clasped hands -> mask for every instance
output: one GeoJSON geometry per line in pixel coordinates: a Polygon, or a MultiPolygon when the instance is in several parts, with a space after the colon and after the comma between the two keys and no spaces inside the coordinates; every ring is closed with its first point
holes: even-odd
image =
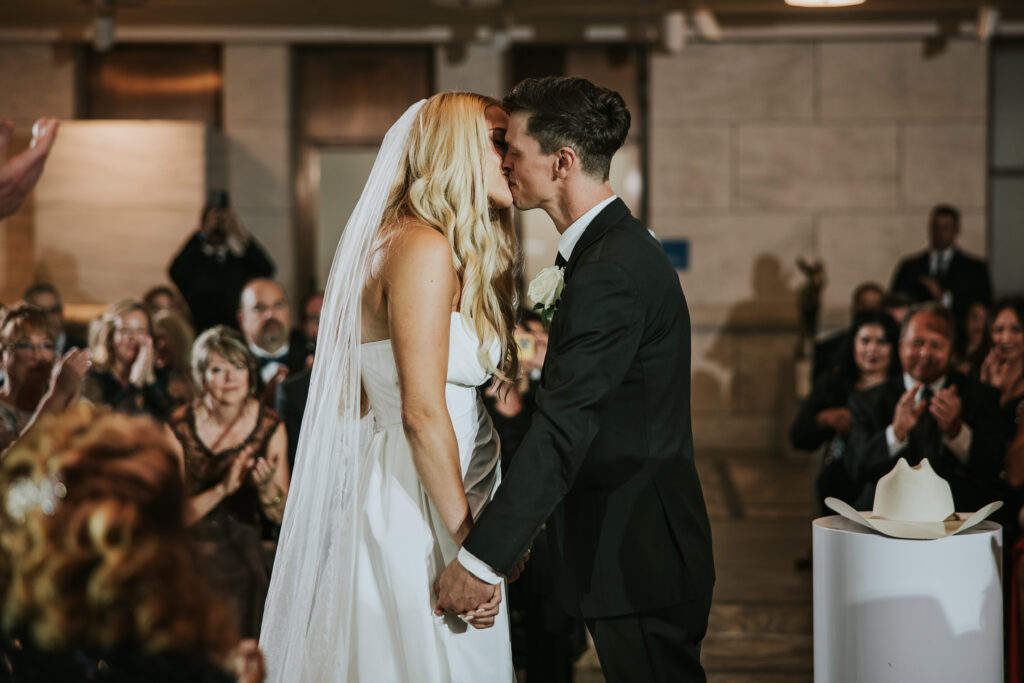
{"type": "Polygon", "coordinates": [[[926,410],[933,415],[941,431],[946,438],[953,439],[958,435],[963,425],[962,414],[962,403],[955,386],[951,385],[935,393],[930,400],[915,400],[922,386],[919,381],[901,396],[895,408],[892,423],[894,436],[902,442],[926,410]]]}
{"type": "MultiPolygon", "coordinates": [[[[494,625],[501,601],[501,583],[491,584],[478,578],[466,569],[456,557],[445,569],[435,583],[434,590],[437,600],[434,609],[435,616],[441,616],[447,611],[454,612],[470,625],[478,629],[488,628],[494,625]]],[[[531,553],[528,549],[508,578],[511,583],[518,579],[531,553]]]]}

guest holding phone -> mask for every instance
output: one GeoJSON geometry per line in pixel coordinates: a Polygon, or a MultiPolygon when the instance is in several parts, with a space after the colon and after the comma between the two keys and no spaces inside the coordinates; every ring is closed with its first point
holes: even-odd
{"type": "Polygon", "coordinates": [[[268,573],[262,553],[262,527],[265,521],[280,525],[289,487],[286,434],[279,416],[256,398],[255,360],[239,333],[219,325],[201,334],[192,349],[192,368],[198,397],[190,404],[177,409],[170,420],[170,428],[181,444],[187,492],[186,523],[190,524],[200,548],[199,570],[218,593],[233,607],[237,627],[244,638],[258,636],[268,584],[268,573]]]}

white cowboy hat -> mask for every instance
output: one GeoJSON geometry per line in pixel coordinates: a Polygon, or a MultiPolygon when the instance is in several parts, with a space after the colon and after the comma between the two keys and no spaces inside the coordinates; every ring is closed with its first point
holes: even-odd
{"type": "Polygon", "coordinates": [[[833,497],[825,498],[828,507],[850,520],[891,537],[924,540],[943,538],[966,530],[979,523],[1003,505],[1001,501],[992,502],[972,514],[956,513],[950,488],[947,481],[935,474],[926,458],[913,468],[901,457],[894,468],[877,482],[872,512],[858,512],[845,502],[833,497]]]}

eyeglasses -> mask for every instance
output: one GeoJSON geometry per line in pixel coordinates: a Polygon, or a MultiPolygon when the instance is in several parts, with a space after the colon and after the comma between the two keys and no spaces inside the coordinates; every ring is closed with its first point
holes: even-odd
{"type": "Polygon", "coordinates": [[[125,336],[144,337],[149,336],[149,331],[145,328],[121,327],[115,328],[115,332],[125,336]]]}
{"type": "Polygon", "coordinates": [[[33,351],[37,351],[42,354],[47,355],[52,355],[56,353],[56,345],[51,342],[45,342],[35,343],[28,341],[19,341],[11,343],[5,344],[5,347],[20,353],[29,353],[33,351]]]}

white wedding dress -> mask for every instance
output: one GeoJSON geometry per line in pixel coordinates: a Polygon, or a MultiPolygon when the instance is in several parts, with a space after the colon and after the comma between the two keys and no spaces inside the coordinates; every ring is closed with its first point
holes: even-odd
{"type": "MultiPolygon", "coordinates": [[[[348,623],[338,630],[347,641],[347,671],[340,671],[330,680],[354,682],[477,683],[514,680],[509,633],[507,602],[504,598],[493,628],[475,630],[453,615],[434,617],[434,581],[459,551],[418,478],[403,431],[397,372],[390,340],[361,344],[361,378],[373,412],[374,430],[365,451],[355,492],[356,558],[350,599],[348,623]]],[[[467,498],[475,518],[490,499],[500,478],[498,442],[490,420],[476,389],[490,378],[478,359],[479,342],[475,331],[460,313],[452,313],[446,391],[447,406],[457,439],[467,498]]],[[[497,362],[497,343],[492,351],[492,362],[497,362]]]]}

